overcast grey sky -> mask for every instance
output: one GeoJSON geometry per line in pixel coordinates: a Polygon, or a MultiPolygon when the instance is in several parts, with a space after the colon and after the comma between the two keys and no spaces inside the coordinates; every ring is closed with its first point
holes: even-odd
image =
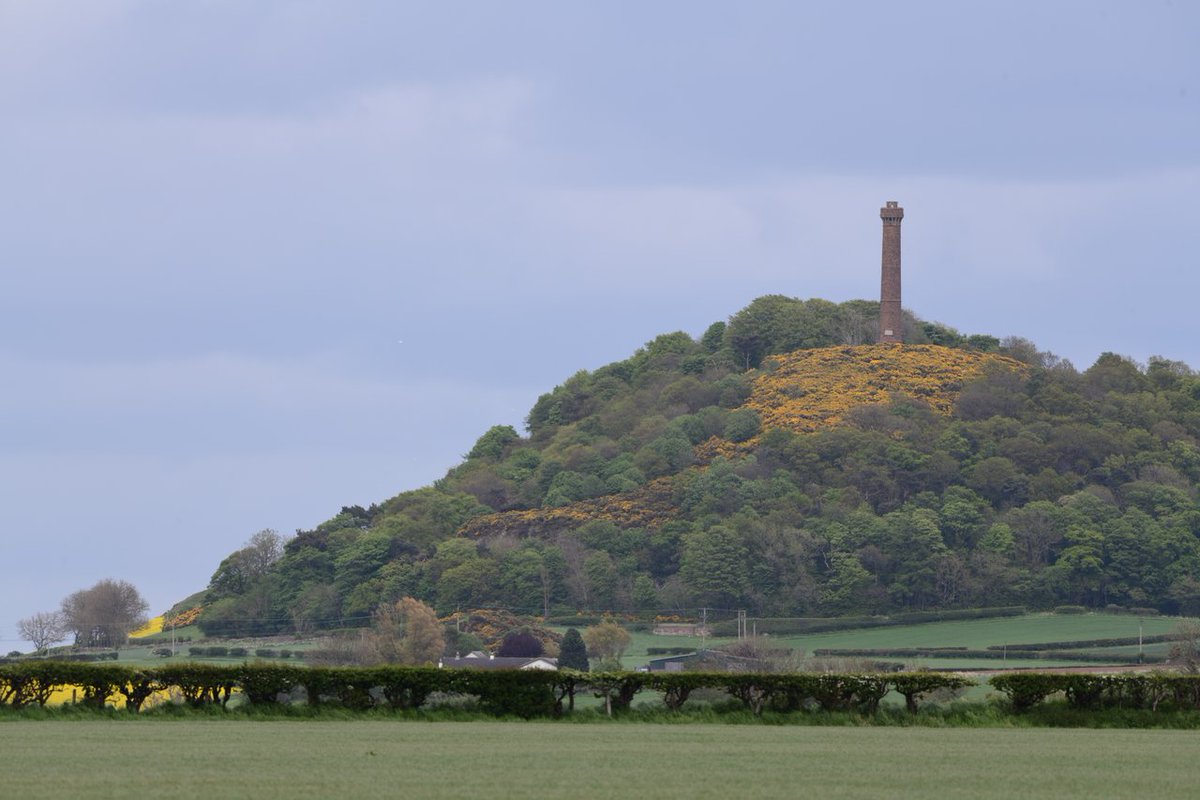
{"type": "Polygon", "coordinates": [[[878,294],[879,205],[891,198],[905,206],[905,306],[967,332],[1025,336],[1085,368],[1103,351],[1181,359],[1198,367],[1196,221],[1200,192],[1200,4],[1189,2],[527,2],[0,0],[0,494],[1,508],[0,651],[17,648],[15,621],[107,576],[133,581],[159,611],[204,585],[221,558],[259,529],[312,527],[348,504],[368,504],[437,479],[493,423],[519,424],[535,399],[574,372],[623,358],[655,334],[682,329],[695,335],[763,293],[845,300],[878,294]]]}

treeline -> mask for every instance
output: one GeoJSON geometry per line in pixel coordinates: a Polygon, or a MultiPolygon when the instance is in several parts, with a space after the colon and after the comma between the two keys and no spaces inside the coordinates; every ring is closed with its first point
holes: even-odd
{"type": "MultiPolygon", "coordinates": [[[[249,635],[363,624],[378,605],[409,595],[429,603],[442,615],[461,609],[499,606],[530,615],[588,610],[655,615],[705,607],[744,609],[759,617],[874,615],[1001,605],[1152,608],[1171,614],[1200,614],[1200,379],[1184,364],[1155,358],[1144,366],[1108,352],[1084,372],[1023,340],[964,334],[909,318],[908,340],[1005,355],[1027,365],[1018,371],[998,363],[956,391],[950,414],[915,381],[913,395],[848,409],[837,424],[806,433],[762,425],[762,415],[747,404],[756,379],[771,374],[773,353],[868,341],[876,305],[763,297],[697,339],[678,332],[656,338],[628,359],[576,375],[536,401],[524,435],[505,425],[487,431],[456,468],[434,484],[369,507],[351,506],[318,527],[269,546],[254,541],[224,560],[212,578],[200,624],[210,634],[249,635]],[[509,514],[494,533],[466,538],[458,532],[497,511],[509,514]]],[[[936,347],[926,357],[907,356],[903,366],[918,377],[936,366],[936,347]]],[[[791,403],[820,388],[795,386],[791,403]]],[[[877,364],[861,363],[866,381],[877,364]]]]}

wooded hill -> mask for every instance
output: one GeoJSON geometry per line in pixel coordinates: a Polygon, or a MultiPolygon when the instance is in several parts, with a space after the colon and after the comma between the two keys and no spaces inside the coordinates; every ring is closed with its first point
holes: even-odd
{"type": "Polygon", "coordinates": [[[433,484],[367,507],[348,507],[313,530],[297,532],[276,557],[256,542],[224,559],[209,586],[200,623],[208,633],[250,634],[365,624],[374,606],[408,595],[426,601],[442,612],[496,606],[524,613],[607,611],[666,615],[707,605],[765,616],[820,616],[1015,604],[1150,607],[1172,613],[1200,613],[1200,486],[1200,378],[1182,363],[1153,358],[1145,367],[1107,352],[1084,372],[1023,340],[968,335],[909,316],[904,345],[870,345],[879,304],[856,300],[845,304],[767,296],[708,328],[698,340],[680,331],[656,337],[626,360],[578,373],[536,400],[522,434],[507,425],[485,431],[462,463],[433,484]]]}

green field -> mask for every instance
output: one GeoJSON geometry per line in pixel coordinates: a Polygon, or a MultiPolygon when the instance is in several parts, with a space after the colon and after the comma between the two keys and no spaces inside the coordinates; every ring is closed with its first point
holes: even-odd
{"type": "Polygon", "coordinates": [[[0,723],[5,766],[0,772],[0,796],[25,798],[236,797],[258,798],[389,797],[449,798],[476,797],[690,798],[861,797],[931,798],[1192,797],[1200,777],[1200,763],[1195,759],[1196,733],[1187,731],[805,727],[704,725],[518,723],[486,722],[434,723],[365,721],[74,720],[0,723]]]}
{"type": "Polygon", "coordinates": [[[1138,617],[1106,614],[1060,615],[1046,613],[974,620],[939,622],[916,625],[856,630],[778,638],[779,643],[811,652],[818,648],[879,648],[956,646],[980,649],[995,645],[1124,637],[1137,637],[1140,624],[1145,635],[1169,633],[1180,622],[1180,618],[1162,617],[1138,617]]]}
{"type": "MultiPolygon", "coordinates": [[[[996,645],[1127,637],[1137,637],[1140,627],[1145,636],[1168,633],[1182,620],[1171,617],[1139,617],[1107,614],[1061,615],[1043,613],[1014,617],[1002,617],[974,620],[936,622],[901,626],[859,629],[806,635],[773,637],[779,646],[795,649],[811,655],[819,648],[851,648],[856,649],[938,647],[963,647],[981,649],[996,645]]],[[[655,656],[647,654],[648,647],[701,647],[700,637],[654,635],[635,632],[624,660],[625,667],[636,668],[655,656]]],[[[912,665],[943,669],[1067,666],[1086,662],[1023,660],[1011,652],[1007,664],[997,661],[970,661],[959,659],[902,659],[912,665]]],[[[733,639],[708,637],[703,644],[710,647],[731,643],[733,639]]],[[[1103,651],[1125,653],[1135,661],[1138,647],[1133,646],[1103,651]]],[[[1147,653],[1165,653],[1166,645],[1156,644],[1144,647],[1147,653]]]]}

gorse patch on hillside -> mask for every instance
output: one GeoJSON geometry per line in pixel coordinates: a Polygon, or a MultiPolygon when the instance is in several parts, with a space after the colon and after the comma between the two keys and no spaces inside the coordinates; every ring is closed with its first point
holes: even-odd
{"type": "Polygon", "coordinates": [[[574,375],[533,404],[524,434],[503,424],[485,432],[460,464],[431,485],[365,508],[354,506],[269,552],[257,539],[224,560],[213,576],[199,624],[211,633],[255,633],[363,624],[377,605],[410,596],[429,602],[442,614],[487,606],[532,613],[586,610],[652,614],[716,607],[774,616],[812,616],[990,605],[1152,607],[1171,612],[1200,612],[1200,447],[1200,379],[1185,365],[1156,358],[1144,367],[1108,353],[1083,372],[1022,340],[967,335],[908,317],[905,345],[867,345],[877,305],[858,301],[842,304],[769,296],[707,329],[698,339],[680,332],[658,336],[625,360],[574,375]]]}
{"type": "Polygon", "coordinates": [[[964,384],[984,374],[985,369],[1027,372],[1028,366],[1009,357],[932,345],[881,344],[804,350],[768,358],[763,373],[754,379],[751,394],[744,407],[757,411],[764,429],[783,428],[793,432],[805,433],[843,422],[853,408],[887,402],[893,396],[900,395],[919,400],[941,414],[950,414],[964,384]]]}
{"type": "MultiPolygon", "coordinates": [[[[964,384],[983,375],[986,370],[1027,372],[1028,366],[1012,358],[933,345],[903,345],[887,344],[819,348],[772,356],[764,360],[762,372],[752,380],[749,396],[741,407],[725,417],[723,432],[693,446],[691,470],[702,469],[716,457],[733,458],[753,452],[762,432],[778,428],[802,434],[843,423],[851,410],[884,404],[900,397],[918,401],[941,414],[950,414],[964,384]]],[[[621,527],[658,527],[680,514],[674,499],[676,480],[657,478],[632,490],[564,505],[511,511],[474,518],[460,532],[475,536],[506,534],[519,536],[542,535],[593,520],[609,521],[621,527]]]]}

